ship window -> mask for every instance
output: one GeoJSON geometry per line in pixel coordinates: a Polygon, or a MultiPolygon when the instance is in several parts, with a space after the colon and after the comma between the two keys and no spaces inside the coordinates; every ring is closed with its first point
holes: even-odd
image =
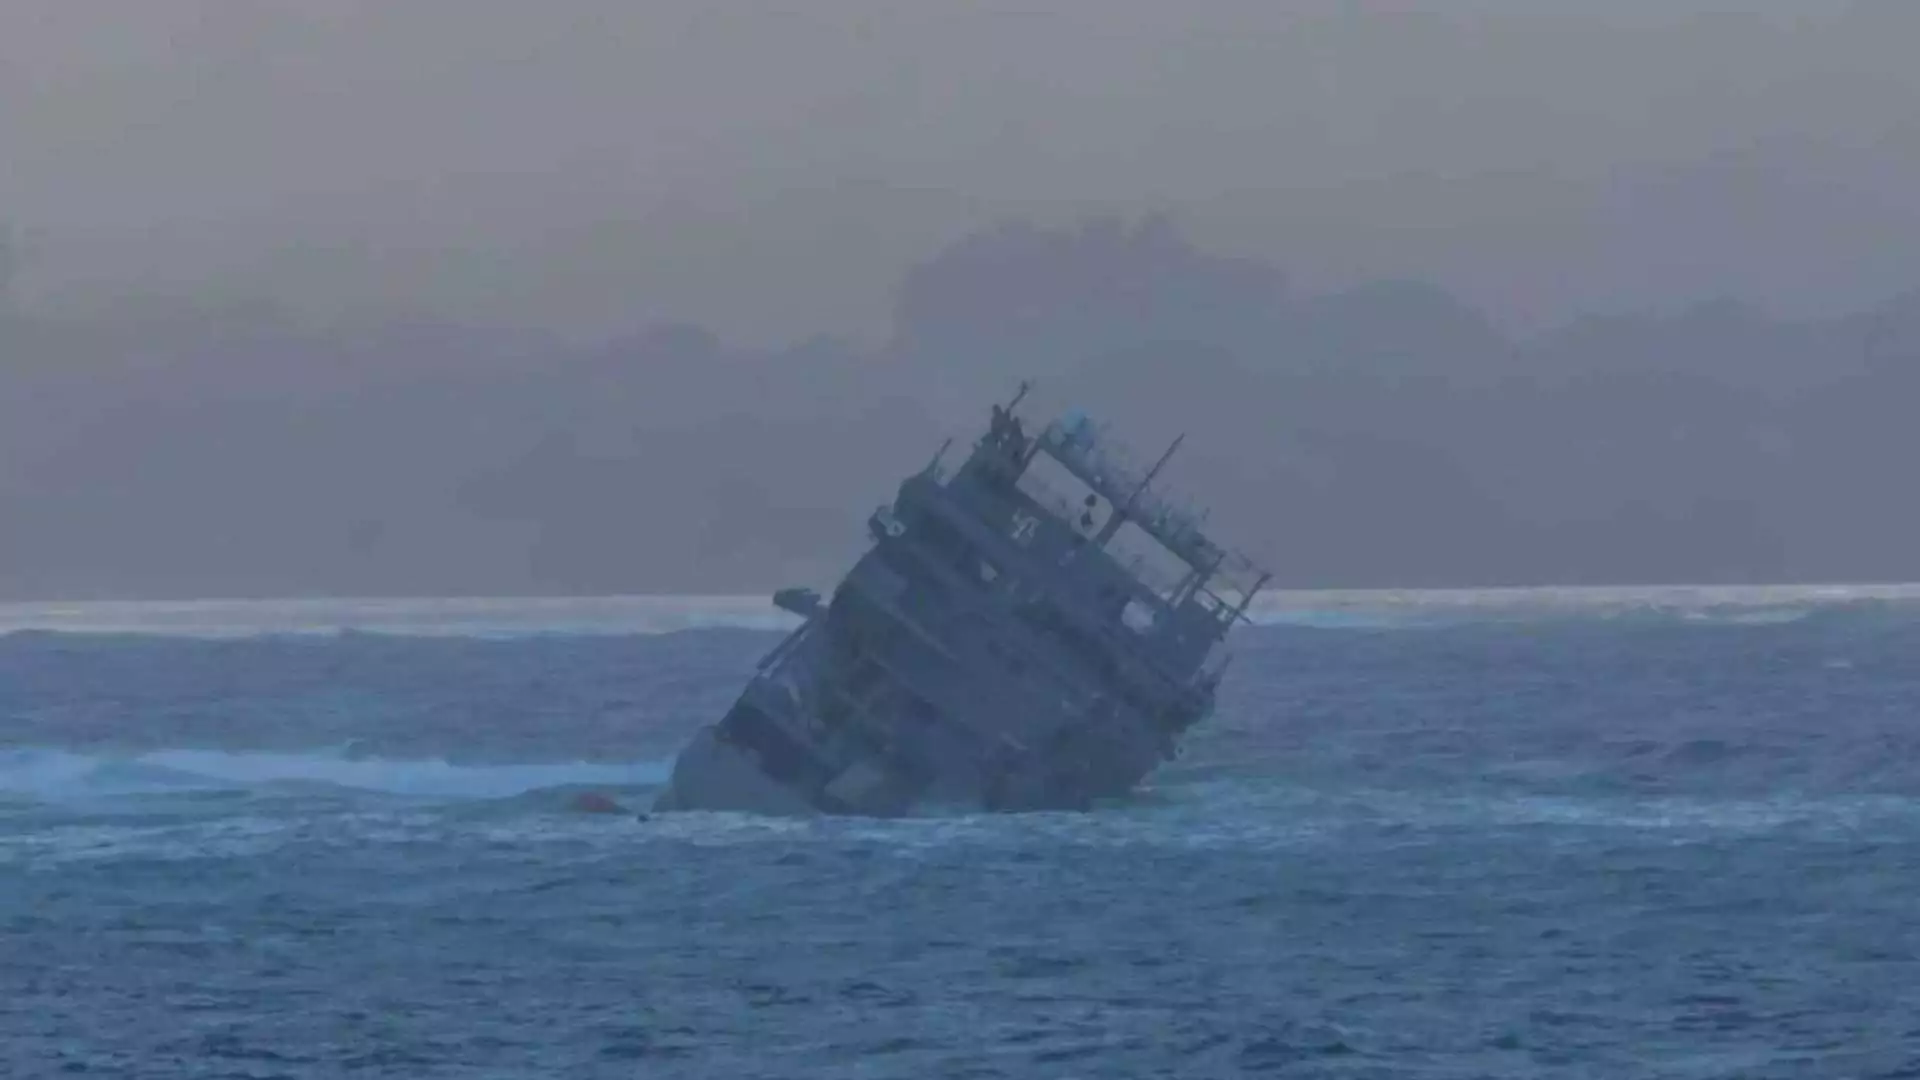
{"type": "Polygon", "coordinates": [[[1107,551],[1117,563],[1148,588],[1163,597],[1170,597],[1191,570],[1186,562],[1135,522],[1127,521],[1107,543],[1107,551]]]}
{"type": "Polygon", "coordinates": [[[1050,453],[1040,453],[1031,459],[1019,479],[1018,488],[1036,503],[1080,533],[1089,536],[1096,534],[1112,514],[1113,508],[1109,502],[1050,453]]]}

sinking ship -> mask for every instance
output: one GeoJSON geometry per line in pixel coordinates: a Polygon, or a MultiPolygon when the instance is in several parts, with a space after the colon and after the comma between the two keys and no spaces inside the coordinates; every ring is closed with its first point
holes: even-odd
{"type": "Polygon", "coordinates": [[[802,622],[763,658],[727,714],[691,737],[654,805],[655,811],[712,810],[784,815],[836,814],[887,817],[947,812],[1076,810],[1128,794],[1161,762],[1177,755],[1183,735],[1210,715],[1228,659],[1226,640],[1270,575],[1206,537],[1203,516],[1159,496],[1151,486],[1182,440],[1142,473],[1104,430],[1074,411],[1032,432],[1016,411],[1030,388],[1024,382],[1010,403],[993,405],[988,426],[958,467],[943,464],[952,440],[867,520],[872,543],[825,601],[812,589],[785,589],[772,599],[802,622]]]}

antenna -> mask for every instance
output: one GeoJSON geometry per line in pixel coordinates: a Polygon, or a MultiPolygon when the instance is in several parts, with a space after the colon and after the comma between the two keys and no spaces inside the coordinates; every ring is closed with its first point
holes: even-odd
{"type": "Polygon", "coordinates": [[[1148,472],[1123,504],[1115,509],[1096,538],[1096,543],[1103,546],[1114,537],[1129,518],[1129,514],[1139,498],[1145,493],[1154,479],[1184,441],[1185,434],[1181,432],[1148,472]]]}
{"type": "Polygon", "coordinates": [[[1185,434],[1181,433],[1174,439],[1172,443],[1146,475],[1128,500],[1127,504],[1129,508],[1139,496],[1145,492],[1152,481],[1173,456],[1184,440],[1185,434]]]}
{"type": "Polygon", "coordinates": [[[943,442],[927,466],[925,472],[929,475],[936,473],[943,458],[953,442],[952,437],[948,437],[943,442]]]}

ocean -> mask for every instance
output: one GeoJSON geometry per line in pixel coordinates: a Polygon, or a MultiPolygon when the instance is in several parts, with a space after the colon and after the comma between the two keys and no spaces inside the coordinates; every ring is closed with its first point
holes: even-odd
{"type": "Polygon", "coordinates": [[[717,717],[787,621],[762,598],[0,605],[0,1077],[260,1078],[787,1077],[1920,1077],[1920,589],[1832,589],[1279,594],[1241,634],[1217,715],[1136,797],[1090,812],[876,822],[582,812],[588,791],[643,810],[690,730],[717,717]]]}

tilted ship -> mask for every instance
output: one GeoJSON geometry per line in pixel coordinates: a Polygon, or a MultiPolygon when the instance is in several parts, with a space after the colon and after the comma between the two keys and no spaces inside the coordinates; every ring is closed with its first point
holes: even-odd
{"type": "Polygon", "coordinates": [[[1210,715],[1227,661],[1226,640],[1271,576],[1206,537],[1202,517],[1160,498],[1150,486],[1180,444],[1179,439],[1143,474],[1082,414],[1068,413],[1032,433],[1015,412],[1029,390],[1024,382],[1010,404],[993,406],[989,426],[962,465],[943,466],[946,447],[868,519],[873,542],[824,603],[813,589],[782,589],[773,601],[803,621],[763,659],[724,718],[698,731],[681,753],[653,809],[896,816],[922,813],[1083,809],[1129,792],[1161,762],[1177,755],[1183,734],[1210,715]]]}

